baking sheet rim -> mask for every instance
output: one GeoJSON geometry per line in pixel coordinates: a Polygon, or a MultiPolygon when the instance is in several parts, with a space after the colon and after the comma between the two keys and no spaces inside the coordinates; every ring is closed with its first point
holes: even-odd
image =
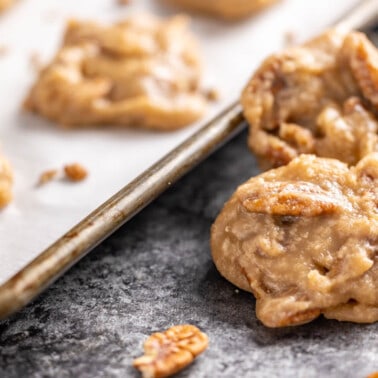
{"type": "Polygon", "coordinates": [[[181,177],[219,147],[238,133],[246,126],[239,103],[235,102],[219,115],[153,165],[96,209],[50,246],[6,282],[0,286],[0,319],[5,318],[20,309],[27,304],[108,236],[129,220],[181,177]]]}

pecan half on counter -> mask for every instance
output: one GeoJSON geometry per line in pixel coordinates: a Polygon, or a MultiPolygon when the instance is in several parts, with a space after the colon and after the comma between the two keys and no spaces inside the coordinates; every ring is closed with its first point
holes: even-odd
{"type": "Polygon", "coordinates": [[[324,157],[335,158],[353,165],[369,153],[378,151],[377,125],[378,103],[378,52],[364,34],[357,32],[346,32],[340,29],[332,29],[301,46],[290,48],[265,60],[245,88],[241,99],[245,115],[250,125],[248,145],[259,159],[262,168],[277,167],[286,164],[301,153],[309,153],[324,157]]]}
{"type": "Polygon", "coordinates": [[[68,23],[62,47],[53,60],[40,74],[25,102],[25,107],[65,126],[77,127],[82,126],[105,125],[137,126],[163,130],[170,130],[187,126],[202,117],[207,107],[207,102],[200,89],[201,71],[201,62],[196,41],[188,29],[189,18],[182,16],[176,16],[164,21],[148,15],[139,15],[110,26],[101,25],[97,23],[73,20],[68,23]]]}
{"type": "Polygon", "coordinates": [[[227,279],[240,288],[251,292],[256,296],[256,316],[268,327],[279,327],[307,323],[322,314],[328,318],[365,323],[378,321],[378,152],[365,157],[354,167],[349,168],[346,164],[335,159],[321,158],[311,155],[301,155],[285,166],[271,170],[251,179],[239,187],[225,206],[212,227],[211,238],[212,255],[219,272],[227,279]]]}
{"type": "Polygon", "coordinates": [[[1,208],[7,205],[12,199],[13,174],[12,171],[11,167],[9,163],[5,158],[0,155],[0,208],[1,208]]]}
{"type": "Polygon", "coordinates": [[[186,324],[171,327],[167,331],[152,334],[144,344],[144,351],[145,355],[134,360],[133,366],[143,374],[143,378],[158,378],[167,377],[172,375],[183,369],[191,363],[200,354],[208,347],[208,337],[196,327],[192,325],[186,324]]]}
{"type": "Polygon", "coordinates": [[[165,0],[169,3],[184,7],[187,9],[201,12],[227,19],[237,19],[249,16],[278,1],[276,0],[204,0],[165,0]]]}

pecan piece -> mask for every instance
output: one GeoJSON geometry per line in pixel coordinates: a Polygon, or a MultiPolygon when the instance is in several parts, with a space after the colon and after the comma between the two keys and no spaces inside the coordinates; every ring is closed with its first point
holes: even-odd
{"type": "Polygon", "coordinates": [[[72,164],[66,165],[64,168],[65,175],[68,180],[73,181],[81,181],[85,179],[87,177],[88,173],[86,169],[81,165],[78,163],[74,163],[72,164]]]}
{"type": "Polygon", "coordinates": [[[308,216],[308,217],[337,212],[341,207],[337,200],[318,186],[310,183],[302,182],[291,183],[277,182],[267,183],[262,187],[253,192],[249,193],[249,198],[244,199],[242,203],[245,208],[251,212],[265,213],[274,215],[293,216],[308,216]]]}
{"type": "Polygon", "coordinates": [[[141,372],[144,378],[158,378],[171,376],[184,368],[192,362],[196,356],[202,353],[208,347],[208,336],[192,325],[187,324],[174,326],[163,332],[154,333],[148,338],[144,344],[144,356],[134,359],[133,366],[141,372]]]}
{"type": "Polygon", "coordinates": [[[307,323],[312,320],[317,318],[320,314],[321,313],[319,309],[310,309],[303,312],[301,312],[293,314],[287,316],[287,318],[282,319],[282,322],[278,324],[278,326],[283,327],[285,327],[293,325],[299,325],[307,323]]]}
{"type": "Polygon", "coordinates": [[[55,179],[58,174],[59,173],[57,169],[51,169],[43,172],[41,174],[38,181],[37,186],[41,186],[55,179]]]}
{"type": "Polygon", "coordinates": [[[378,65],[377,63],[378,53],[377,49],[373,46],[365,35],[361,33],[355,33],[348,36],[346,40],[346,49],[350,55],[350,63],[352,71],[359,85],[364,96],[371,101],[374,106],[378,105],[378,65]]]}

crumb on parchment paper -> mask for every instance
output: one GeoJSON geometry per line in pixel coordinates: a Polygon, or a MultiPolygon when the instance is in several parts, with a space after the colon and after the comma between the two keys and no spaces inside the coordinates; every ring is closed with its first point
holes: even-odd
{"type": "Polygon", "coordinates": [[[210,88],[210,89],[204,91],[204,95],[208,101],[213,102],[218,102],[221,97],[220,91],[218,89],[214,88],[210,88]]]}
{"type": "Polygon", "coordinates": [[[56,178],[59,172],[57,169],[50,169],[50,170],[43,171],[39,177],[39,179],[37,185],[40,186],[44,185],[49,182],[56,178]]]}
{"type": "Polygon", "coordinates": [[[64,169],[65,175],[65,176],[68,180],[76,182],[84,180],[87,176],[88,175],[88,171],[81,164],[77,163],[72,163],[74,164],[65,165],[64,169]]]}
{"type": "Polygon", "coordinates": [[[70,163],[72,164],[67,164],[61,169],[50,169],[42,172],[38,179],[37,186],[41,186],[46,184],[51,181],[59,179],[64,181],[77,182],[83,181],[88,175],[88,170],[82,165],[78,163],[70,163]]]}
{"type": "Polygon", "coordinates": [[[120,5],[127,5],[131,4],[132,0],[117,0],[117,3],[120,5]]]}
{"type": "Polygon", "coordinates": [[[163,332],[154,333],[144,342],[144,355],[134,360],[133,366],[141,372],[143,378],[157,378],[168,377],[180,371],[193,362],[195,358],[205,350],[208,346],[208,338],[206,334],[202,332],[196,327],[188,324],[174,326],[163,332]]]}

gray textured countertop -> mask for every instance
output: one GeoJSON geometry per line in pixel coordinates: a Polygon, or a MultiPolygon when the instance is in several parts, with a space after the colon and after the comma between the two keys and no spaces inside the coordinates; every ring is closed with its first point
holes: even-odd
{"type": "Polygon", "coordinates": [[[208,242],[210,225],[224,202],[238,185],[257,172],[255,162],[246,145],[246,137],[244,133],[215,154],[97,248],[60,279],[32,304],[10,319],[0,323],[0,378],[21,377],[139,377],[131,366],[132,358],[141,355],[143,341],[152,332],[164,329],[174,324],[189,323],[197,325],[210,336],[210,348],[178,377],[326,377],[361,378],[378,369],[378,325],[359,325],[319,319],[311,324],[295,328],[273,330],[265,328],[255,319],[253,295],[237,291],[218,274],[210,258],[208,242]]]}

